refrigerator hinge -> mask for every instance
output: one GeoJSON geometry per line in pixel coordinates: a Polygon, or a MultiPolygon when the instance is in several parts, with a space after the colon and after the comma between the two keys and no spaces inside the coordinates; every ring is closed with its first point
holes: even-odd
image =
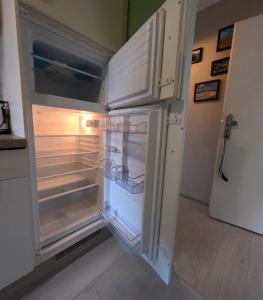
{"type": "Polygon", "coordinates": [[[158,87],[161,88],[171,84],[175,81],[174,80],[173,78],[168,78],[164,79],[160,78],[158,82],[158,87]]]}
{"type": "Polygon", "coordinates": [[[167,124],[170,125],[182,125],[183,121],[183,117],[180,115],[174,113],[170,113],[167,119],[167,124]]]}

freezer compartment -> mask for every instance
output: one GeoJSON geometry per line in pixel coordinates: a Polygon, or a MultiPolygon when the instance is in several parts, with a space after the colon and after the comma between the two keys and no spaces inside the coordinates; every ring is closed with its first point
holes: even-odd
{"type": "Polygon", "coordinates": [[[113,231],[114,234],[116,234],[131,248],[137,247],[141,240],[141,233],[138,233],[134,227],[130,224],[128,222],[123,216],[119,215],[117,210],[115,210],[109,206],[106,206],[105,209],[101,210],[100,213],[109,229],[113,231]]]}
{"type": "Polygon", "coordinates": [[[39,93],[75,99],[84,100],[91,102],[98,102],[102,83],[104,75],[104,66],[89,59],[82,58],[50,45],[39,40],[34,40],[33,45],[32,62],[34,70],[35,91],[39,93]]]}
{"type": "Polygon", "coordinates": [[[92,188],[84,189],[69,194],[65,194],[55,198],[49,199],[45,201],[41,201],[39,206],[40,232],[40,247],[43,247],[83,227],[99,219],[99,206],[97,200],[97,185],[92,188]]]}

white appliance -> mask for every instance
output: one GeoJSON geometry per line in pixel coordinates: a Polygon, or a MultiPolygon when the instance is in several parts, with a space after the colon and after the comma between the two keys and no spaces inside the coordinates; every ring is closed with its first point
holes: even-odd
{"type": "Polygon", "coordinates": [[[21,4],[20,12],[22,35],[22,64],[24,83],[23,97],[25,101],[29,144],[35,230],[36,264],[40,263],[101,228],[106,225],[130,247],[138,251],[167,284],[170,280],[176,224],[176,216],[181,170],[183,142],[183,99],[186,95],[191,56],[191,46],[195,17],[195,0],[168,0],[135,34],[114,56],[108,51],[21,4]]]}

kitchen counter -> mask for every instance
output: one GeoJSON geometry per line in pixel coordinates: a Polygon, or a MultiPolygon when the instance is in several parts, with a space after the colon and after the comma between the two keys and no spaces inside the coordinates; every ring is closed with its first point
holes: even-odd
{"type": "Polygon", "coordinates": [[[26,148],[27,142],[25,138],[17,136],[10,134],[0,134],[0,150],[15,149],[17,149],[26,148]]]}

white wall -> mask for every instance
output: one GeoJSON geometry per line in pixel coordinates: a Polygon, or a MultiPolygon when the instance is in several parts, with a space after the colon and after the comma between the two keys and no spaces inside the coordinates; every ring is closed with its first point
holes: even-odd
{"type": "Polygon", "coordinates": [[[237,21],[251,17],[263,13],[263,0],[252,0],[248,1],[240,0],[222,0],[216,4],[200,12],[197,17],[195,40],[193,48],[203,47],[204,51],[203,62],[192,65],[189,90],[187,123],[186,126],[186,136],[181,194],[204,202],[209,203],[217,144],[219,132],[219,128],[224,98],[224,94],[227,75],[211,77],[210,75],[211,61],[226,57],[230,55],[230,50],[216,53],[217,36],[218,30],[223,27],[233,24],[237,21]],[[221,88],[219,101],[208,102],[204,103],[193,103],[195,83],[214,79],[221,79],[221,88]]]}
{"type": "Polygon", "coordinates": [[[126,31],[127,0],[21,0],[25,3],[36,9],[66,26],[91,39],[109,49],[115,52],[122,45],[126,31]]]}

